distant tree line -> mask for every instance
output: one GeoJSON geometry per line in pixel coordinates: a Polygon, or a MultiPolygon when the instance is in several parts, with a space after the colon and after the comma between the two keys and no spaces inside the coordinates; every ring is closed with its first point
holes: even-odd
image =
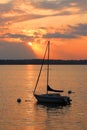
{"type": "MultiPolygon", "coordinates": [[[[44,60],[44,62],[43,59],[17,59],[13,60],[5,59],[1,59],[0,61],[0,65],[28,65],[29,64],[38,65],[42,64],[42,61],[43,63],[44,64],[48,64],[48,60],[44,60]]],[[[49,59],[49,64],[58,65],[87,65],[87,60],[57,60],[51,59],[50,61],[49,59]]]]}

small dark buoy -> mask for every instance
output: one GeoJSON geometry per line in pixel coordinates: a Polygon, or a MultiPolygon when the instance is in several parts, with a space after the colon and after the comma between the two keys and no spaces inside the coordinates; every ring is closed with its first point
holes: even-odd
{"type": "Polygon", "coordinates": [[[68,94],[71,94],[73,92],[70,90],[69,89],[68,94]]]}
{"type": "Polygon", "coordinates": [[[71,94],[76,92],[71,91],[73,90],[68,90],[68,94],[71,94]]]}
{"type": "Polygon", "coordinates": [[[17,102],[20,103],[21,101],[20,97],[19,99],[18,97],[17,102]]]}

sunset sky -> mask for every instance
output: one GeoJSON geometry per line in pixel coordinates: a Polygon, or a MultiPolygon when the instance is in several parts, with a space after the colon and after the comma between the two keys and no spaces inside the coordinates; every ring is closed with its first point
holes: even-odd
{"type": "Polygon", "coordinates": [[[48,40],[50,40],[51,46],[51,52],[50,54],[51,58],[58,59],[87,59],[87,0],[0,0],[0,59],[25,59],[42,58],[42,56],[48,40]]]}

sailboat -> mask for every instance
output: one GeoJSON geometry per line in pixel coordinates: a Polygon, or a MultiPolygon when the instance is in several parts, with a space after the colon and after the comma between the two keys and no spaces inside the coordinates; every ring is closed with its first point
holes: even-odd
{"type": "Polygon", "coordinates": [[[50,66],[49,61],[50,46],[50,41],[48,41],[44,55],[42,63],[38,77],[36,83],[33,93],[34,97],[37,99],[38,103],[55,103],[59,105],[67,105],[71,103],[71,100],[69,96],[65,96],[60,93],[62,93],[65,91],[61,90],[56,90],[51,87],[50,88],[49,81],[49,64],[50,66]],[[47,84],[46,86],[47,90],[46,88],[47,92],[42,94],[37,94],[36,91],[38,84],[41,74],[44,63],[45,58],[46,54],[48,55],[47,58],[48,56],[47,61],[48,59],[47,66],[47,79],[46,83],[47,81],[46,85],[47,84]]]}

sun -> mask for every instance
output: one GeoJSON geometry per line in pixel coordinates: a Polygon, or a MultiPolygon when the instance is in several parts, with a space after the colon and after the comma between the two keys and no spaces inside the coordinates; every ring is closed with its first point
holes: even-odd
{"type": "Polygon", "coordinates": [[[28,42],[28,45],[31,46],[32,46],[32,42],[28,42]]]}

